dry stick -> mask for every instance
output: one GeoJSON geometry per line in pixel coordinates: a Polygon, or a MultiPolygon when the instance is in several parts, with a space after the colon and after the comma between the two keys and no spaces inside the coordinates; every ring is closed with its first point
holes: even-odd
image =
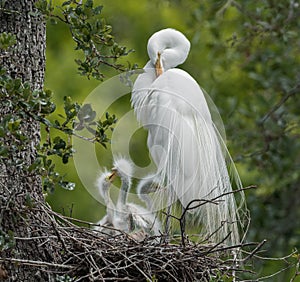
{"type": "MultiPolygon", "coordinates": [[[[165,245],[167,246],[151,245],[150,241],[145,240],[144,242],[138,244],[132,240],[126,234],[110,237],[99,237],[96,232],[77,226],[70,222],[64,217],[50,210],[48,213],[54,215],[56,219],[61,220],[65,225],[61,227],[61,221],[57,222],[56,231],[61,233],[68,248],[75,253],[68,254],[73,257],[68,259],[65,263],[72,261],[75,265],[71,268],[69,274],[78,275],[80,271],[86,277],[93,277],[98,272],[93,270],[98,268],[103,276],[103,280],[111,280],[104,277],[110,274],[116,276],[120,273],[120,281],[128,271],[133,271],[137,275],[136,280],[143,276],[149,278],[150,273],[157,274],[161,273],[173,280],[177,280],[176,275],[182,275],[187,278],[186,273],[182,269],[183,260],[187,265],[191,265],[190,270],[194,272],[196,276],[204,275],[204,269],[209,267],[213,271],[228,269],[226,262],[203,255],[208,248],[203,248],[199,253],[199,248],[189,244],[182,248],[177,245],[165,245]],[[139,265],[141,258],[134,255],[133,254],[142,253],[143,258],[148,262],[149,270],[145,272],[142,267],[143,274],[139,265]],[[128,267],[121,273],[117,272],[119,266],[124,263],[128,267]],[[110,271],[106,275],[102,272],[103,264],[105,269],[110,267],[110,271]],[[103,258],[101,250],[105,251],[105,258],[103,258]],[[85,262],[83,266],[79,266],[80,262],[85,262]],[[76,258],[77,262],[73,262],[72,258],[76,258]],[[165,265],[165,269],[161,269],[161,265],[165,265]],[[95,253],[95,249],[101,251],[95,253]],[[138,273],[132,268],[138,269],[138,273]],[[89,268],[92,270],[88,273],[89,268]],[[117,258],[118,262],[114,262],[117,258]]],[[[44,206],[44,212],[47,212],[48,207],[44,206]]],[[[113,281],[118,279],[112,278],[113,281]]],[[[218,251],[214,250],[210,253],[218,251]]],[[[84,279],[80,276],[80,280],[84,279]]]]}
{"type": "Polygon", "coordinates": [[[297,250],[295,250],[295,251],[288,255],[283,257],[277,258],[271,258],[263,257],[256,255],[254,255],[254,257],[264,260],[279,261],[285,261],[297,253],[297,250]]]}
{"type": "Polygon", "coordinates": [[[232,232],[229,232],[222,240],[210,248],[208,249],[207,254],[211,253],[211,252],[219,246],[227,240],[225,239],[228,239],[232,232]]]}
{"type": "Polygon", "coordinates": [[[260,250],[258,249],[262,249],[260,248],[268,241],[265,239],[257,245],[255,249],[254,247],[254,251],[253,249],[252,251],[246,258],[242,260],[244,262],[248,260],[252,257],[254,257],[252,256],[260,250]]]}
{"type": "Polygon", "coordinates": [[[98,281],[100,279],[101,281],[105,281],[105,280],[101,273],[96,277],[94,277],[94,273],[95,274],[99,272],[96,270],[92,272],[85,275],[81,277],[80,277],[73,282],[76,282],[81,281],[85,279],[86,278],[90,277],[90,281],[98,281]]]}
{"type": "Polygon", "coordinates": [[[65,242],[60,233],[57,229],[56,227],[56,223],[53,218],[49,216],[49,218],[51,222],[52,228],[53,226],[54,231],[57,236],[57,237],[62,244],[63,247],[66,252],[70,252],[69,251],[67,247],[65,242]]]}
{"type": "Polygon", "coordinates": [[[223,228],[223,222],[214,232],[209,235],[202,241],[197,244],[198,245],[200,245],[204,243],[204,242],[208,242],[209,239],[220,230],[223,228]]]}
{"type": "MultiPolygon", "coordinates": [[[[173,217],[179,220],[180,224],[182,239],[181,237],[182,245],[185,245],[184,234],[185,234],[185,230],[183,230],[184,226],[184,224],[182,223],[188,210],[196,209],[205,204],[210,203],[218,205],[220,201],[215,201],[227,195],[236,193],[247,190],[257,188],[257,186],[255,185],[249,185],[251,186],[244,187],[237,190],[232,191],[224,193],[212,199],[195,199],[189,202],[187,206],[184,210],[180,218],[180,219],[173,217]],[[189,207],[193,204],[197,202],[201,202],[199,204],[193,207],[189,207]]],[[[208,237],[209,238],[219,230],[218,228],[215,232],[208,237]]]]}
{"type": "Polygon", "coordinates": [[[93,281],[94,281],[93,277],[94,273],[98,273],[101,277],[103,281],[103,278],[101,274],[100,270],[94,260],[92,256],[91,255],[90,253],[87,257],[86,255],[85,258],[94,268],[96,270],[83,276],[77,279],[76,281],[80,281],[91,276],[92,276],[93,281]]]}
{"type": "Polygon", "coordinates": [[[211,203],[218,204],[219,200],[218,202],[214,202],[218,199],[221,198],[230,194],[234,194],[239,192],[257,188],[257,186],[255,185],[251,185],[237,190],[227,192],[220,195],[214,198],[209,200],[197,199],[194,200],[189,203],[186,209],[187,210],[194,209],[199,207],[207,203],[211,203]],[[198,201],[199,202],[203,202],[205,203],[201,203],[191,208],[189,208],[190,204],[191,204],[198,201]]]}
{"type": "MultiPolygon", "coordinates": [[[[293,266],[291,265],[288,266],[272,274],[259,278],[258,278],[254,281],[265,281],[267,279],[274,277],[279,274],[291,268],[293,266]]],[[[253,282],[253,280],[243,280],[243,282],[253,282]]]]}
{"type": "Polygon", "coordinates": [[[58,237],[53,235],[51,236],[44,236],[28,237],[14,237],[15,240],[26,241],[36,240],[47,239],[53,239],[58,237]]]}
{"type": "Polygon", "coordinates": [[[42,261],[38,261],[22,259],[10,258],[4,258],[0,257],[0,261],[2,262],[6,262],[6,261],[14,263],[17,263],[30,266],[45,267],[45,266],[49,267],[58,268],[72,269],[75,267],[71,265],[67,265],[52,263],[50,263],[42,261]]]}
{"type": "Polygon", "coordinates": [[[290,278],[290,282],[291,282],[295,281],[296,277],[300,275],[299,269],[300,265],[300,259],[296,264],[295,268],[295,272],[291,279],[290,278]]]}
{"type": "MultiPolygon", "coordinates": [[[[62,215],[56,212],[44,205],[44,208],[50,213],[57,217],[66,223],[73,226],[79,228],[71,222],[75,221],[75,222],[87,224],[89,226],[93,226],[91,225],[104,227],[110,230],[116,231],[116,233],[119,232],[122,234],[127,235],[127,234],[123,232],[124,231],[112,227],[100,225],[101,224],[97,224],[82,220],[73,218],[68,216],[62,215]]],[[[102,233],[102,234],[106,235],[105,233],[97,230],[93,230],[96,232],[102,233]]],[[[40,204],[42,204],[41,201],[40,204]]]]}
{"type": "MultiPolygon", "coordinates": [[[[178,219],[180,223],[181,237],[181,243],[184,247],[185,245],[185,217],[186,213],[188,210],[197,208],[204,204],[209,203],[217,204],[219,203],[212,201],[214,200],[197,199],[190,201],[186,208],[185,207],[180,218],[174,217],[174,218],[178,219]],[[190,208],[191,205],[196,202],[204,202],[192,208],[190,208]]],[[[215,233],[214,231],[213,235],[215,233]]]]}
{"type": "Polygon", "coordinates": [[[174,272],[175,271],[174,268],[175,267],[171,264],[170,263],[170,261],[173,259],[169,259],[167,262],[166,261],[162,267],[164,270],[168,272],[170,276],[175,280],[173,281],[177,281],[178,282],[178,281],[174,275],[165,268],[167,267],[165,266],[170,265],[171,270],[172,268],[174,272]]]}
{"type": "Polygon", "coordinates": [[[152,281],[152,278],[150,277],[145,273],[144,272],[141,268],[136,265],[136,263],[134,263],[129,257],[125,257],[127,256],[121,253],[122,257],[123,256],[131,262],[135,267],[147,280],[152,281]]]}
{"type": "MultiPolygon", "coordinates": [[[[243,244],[239,244],[232,246],[228,246],[217,249],[213,251],[214,252],[226,251],[228,250],[240,248],[248,246],[252,246],[257,244],[255,243],[241,243],[243,244]]],[[[212,251],[210,252],[212,253],[212,251]]]]}

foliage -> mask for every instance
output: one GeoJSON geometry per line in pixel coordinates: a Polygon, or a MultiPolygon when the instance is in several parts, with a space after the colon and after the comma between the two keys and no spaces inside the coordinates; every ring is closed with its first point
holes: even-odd
{"type": "MultiPolygon", "coordinates": [[[[7,114],[1,117],[0,132],[1,147],[0,152],[1,160],[9,166],[15,166],[29,173],[38,172],[43,178],[43,188],[47,191],[53,191],[57,185],[70,190],[74,188],[76,184],[64,180],[65,176],[58,173],[55,168],[53,157],[59,157],[63,164],[67,164],[73,153],[73,149],[70,143],[70,137],[75,136],[92,142],[96,142],[105,147],[109,140],[106,133],[116,122],[116,117],[107,113],[105,119],[101,121],[89,105],[82,106],[68,97],[64,97],[64,114],[59,114],[59,118],[55,119],[48,117],[55,112],[56,106],[52,100],[52,92],[48,90],[38,90],[32,89],[29,83],[18,78],[12,78],[2,66],[0,70],[1,108],[7,108],[7,114]],[[23,124],[30,123],[31,120],[39,121],[43,125],[46,132],[46,140],[39,145],[38,156],[30,166],[26,167],[25,163],[17,157],[19,152],[27,149],[31,141],[26,132],[22,129],[23,124]],[[91,133],[91,138],[83,137],[78,133],[85,128],[91,133]],[[63,136],[58,135],[54,137],[50,132],[54,130],[60,132],[63,136]]],[[[120,71],[124,66],[115,63],[118,57],[128,55],[125,47],[119,46],[113,39],[110,26],[105,24],[105,19],[97,17],[101,12],[102,6],[93,7],[93,1],[88,0],[83,4],[72,1],[66,1],[59,8],[63,16],[57,15],[51,1],[36,1],[37,12],[32,13],[32,17],[42,13],[46,18],[59,19],[69,27],[73,38],[77,45],[76,49],[84,51],[84,61],[77,60],[80,73],[88,77],[92,76],[101,80],[104,76],[99,67],[103,64],[120,71]],[[103,55],[109,51],[111,55],[103,55]],[[113,63],[108,62],[113,59],[113,63]]],[[[0,36],[0,49],[8,51],[16,42],[15,35],[3,32],[0,36]]]]}
{"type": "MultiPolygon", "coordinates": [[[[299,44],[299,4],[294,1],[262,1],[258,2],[236,1],[226,1],[226,5],[217,5],[221,2],[203,7],[197,7],[194,11],[200,18],[194,19],[195,32],[204,19],[204,13],[210,14],[208,28],[212,37],[207,44],[213,57],[212,64],[217,66],[210,71],[214,86],[215,99],[220,106],[230,140],[231,148],[236,159],[245,170],[242,178],[260,185],[255,193],[248,193],[248,205],[251,210],[252,226],[248,236],[250,240],[268,239],[268,254],[272,256],[285,255],[292,250],[293,246],[299,247],[300,243],[299,239],[300,225],[296,219],[300,216],[299,188],[300,176],[299,172],[300,160],[299,127],[300,123],[299,112],[300,75],[299,68],[300,59],[299,44]],[[225,78],[219,75],[229,73],[225,78]]],[[[265,262],[263,266],[265,270],[269,267],[270,263],[265,262]]],[[[282,277],[278,279],[287,279],[282,277]]]]}
{"type": "Polygon", "coordinates": [[[84,58],[78,58],[75,60],[78,66],[78,70],[80,74],[88,77],[88,78],[92,77],[101,80],[105,77],[101,69],[102,66],[107,66],[124,72],[127,69],[122,65],[116,63],[116,60],[121,57],[129,54],[132,50],[126,50],[126,47],[122,46],[115,42],[112,32],[112,27],[108,25],[103,17],[100,17],[103,6],[94,6],[93,0],[87,0],[83,3],[75,0],[64,1],[57,9],[54,8],[51,1],[41,0],[36,2],[36,7],[44,14],[46,18],[51,20],[51,22],[55,24],[57,19],[63,22],[69,27],[72,37],[76,44],[76,50],[81,50],[84,58]]]}
{"type": "MultiPolygon", "coordinates": [[[[298,242],[300,225],[292,219],[300,215],[299,204],[299,192],[300,174],[298,169],[300,162],[299,126],[300,122],[298,101],[296,96],[300,91],[300,77],[299,66],[300,60],[298,31],[300,26],[298,19],[299,8],[294,1],[262,1],[259,6],[244,2],[240,3],[233,2],[234,8],[238,10],[245,24],[239,26],[235,32],[235,37],[229,41],[235,53],[235,57],[232,63],[240,65],[241,76],[248,77],[247,88],[240,90],[245,92],[236,105],[236,114],[232,114],[235,121],[232,134],[239,130],[240,141],[246,146],[247,150],[244,154],[240,155],[240,161],[248,165],[249,169],[258,171],[255,181],[262,186],[255,195],[261,199],[261,205],[254,204],[253,196],[249,198],[250,208],[253,204],[253,220],[258,221],[266,228],[266,232],[258,231],[262,234],[255,238],[268,237],[273,245],[276,241],[277,250],[286,251],[286,239],[294,243],[298,242]],[[273,230],[277,235],[271,238],[268,230],[273,230]],[[243,96],[251,99],[250,103],[243,96]],[[261,214],[268,215],[263,218],[261,214]]],[[[236,87],[242,88],[245,82],[236,87]]]]}
{"type": "Polygon", "coordinates": [[[16,166],[30,172],[36,171],[43,176],[43,186],[45,190],[52,191],[58,185],[67,189],[73,189],[75,184],[65,181],[63,176],[56,172],[55,165],[50,157],[55,156],[59,157],[64,164],[68,163],[69,159],[73,154],[72,146],[69,141],[71,136],[74,135],[79,138],[86,138],[79,135],[78,132],[86,127],[91,133],[91,138],[87,141],[97,142],[105,147],[109,140],[105,132],[111,128],[116,121],[115,115],[110,116],[107,112],[105,121],[97,120],[96,115],[91,106],[86,104],[82,106],[77,103],[73,103],[70,97],[65,97],[65,115],[60,115],[60,119],[54,119],[53,122],[47,117],[54,112],[56,108],[55,104],[51,101],[52,92],[49,90],[32,90],[29,83],[25,82],[23,84],[19,78],[14,79],[9,76],[4,69],[0,69],[0,82],[1,92],[0,100],[2,108],[10,108],[10,112],[1,118],[0,128],[1,148],[0,153],[1,159],[9,166],[16,166]],[[23,151],[29,146],[31,141],[26,132],[22,129],[22,124],[30,122],[33,119],[42,123],[47,133],[46,141],[41,144],[38,149],[38,156],[31,166],[27,167],[17,157],[19,152],[23,151]],[[64,134],[63,138],[59,136],[52,137],[49,132],[54,129],[64,134]],[[78,122],[76,119],[78,115],[78,122]]]}
{"type": "Polygon", "coordinates": [[[0,229],[0,250],[1,252],[11,248],[15,245],[15,241],[13,232],[9,231],[6,233],[1,230],[3,229],[0,229]]]}
{"type": "Polygon", "coordinates": [[[0,49],[7,50],[8,48],[16,43],[16,39],[15,35],[8,33],[4,32],[0,34],[0,49]]]}

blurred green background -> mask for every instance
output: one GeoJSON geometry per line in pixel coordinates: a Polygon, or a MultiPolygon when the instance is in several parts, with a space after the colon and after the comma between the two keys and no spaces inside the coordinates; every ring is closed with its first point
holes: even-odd
{"type": "MultiPolygon", "coordinates": [[[[146,48],[147,40],[154,32],[167,27],[178,29],[186,35],[192,44],[190,54],[186,62],[180,67],[190,73],[210,95],[220,111],[226,130],[228,147],[238,167],[244,186],[252,184],[258,185],[258,189],[247,192],[247,200],[252,220],[248,236],[248,241],[259,241],[267,239],[263,255],[276,257],[287,255],[300,246],[300,133],[299,122],[300,118],[299,85],[300,74],[299,3],[287,0],[279,1],[264,0],[258,1],[241,1],[147,0],[136,1],[135,0],[93,1],[104,6],[102,15],[113,28],[113,33],[117,42],[136,51],[121,60],[143,67],[148,59],[146,48]]],[[[86,97],[100,82],[93,79],[89,80],[78,75],[74,60],[78,55],[68,29],[62,23],[55,25],[47,24],[47,58],[45,86],[54,92],[56,105],[63,105],[63,96],[71,96],[74,101],[83,102],[86,97]]],[[[72,191],[57,189],[46,199],[56,211],[87,221],[96,222],[104,215],[105,208],[92,197],[82,185],[72,162],[64,165],[57,162],[58,171],[66,176],[68,180],[76,183],[76,188],[72,191]]],[[[139,129],[130,142],[132,157],[138,164],[147,165],[149,161],[146,145],[146,133],[139,129]]],[[[254,270],[261,276],[273,273],[287,264],[279,262],[260,261],[254,270]]],[[[119,118],[130,109],[130,96],[128,93],[108,110],[119,118]]],[[[110,151],[98,146],[97,151],[101,165],[111,168],[112,157],[110,151]]],[[[271,281],[289,281],[296,270],[292,269],[288,272],[272,278],[271,281]]],[[[114,70],[104,70],[107,79],[117,74],[114,70]]]]}

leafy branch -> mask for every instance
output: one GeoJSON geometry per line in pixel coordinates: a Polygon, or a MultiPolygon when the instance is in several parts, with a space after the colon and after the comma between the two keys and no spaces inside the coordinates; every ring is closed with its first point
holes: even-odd
{"type": "Polygon", "coordinates": [[[93,0],[87,0],[83,3],[80,1],[71,0],[63,2],[61,6],[53,7],[52,1],[40,0],[36,4],[37,10],[53,23],[57,20],[66,24],[69,28],[73,39],[76,44],[76,50],[82,51],[82,55],[75,60],[78,66],[79,73],[90,78],[92,77],[99,80],[103,80],[104,76],[102,70],[102,66],[107,66],[122,72],[131,68],[130,64],[126,67],[123,65],[116,62],[119,58],[127,55],[134,50],[127,50],[125,46],[120,46],[114,39],[112,32],[112,27],[106,23],[105,19],[101,15],[103,6],[94,6],[93,0]]]}
{"type": "MultiPolygon", "coordinates": [[[[74,101],[69,97],[64,97],[64,114],[59,114],[57,118],[52,118],[57,106],[52,101],[52,92],[48,90],[33,90],[28,82],[24,82],[17,78],[10,77],[6,70],[0,66],[0,106],[10,110],[0,119],[0,157],[4,164],[22,169],[27,174],[37,173],[43,177],[43,186],[45,190],[52,191],[57,185],[67,189],[73,189],[76,184],[65,181],[65,177],[56,172],[54,158],[58,158],[66,165],[75,152],[70,142],[72,136],[91,142],[100,144],[105,147],[110,142],[107,132],[113,130],[113,126],[117,120],[115,116],[107,113],[103,119],[96,117],[96,113],[89,104],[81,105],[74,101]],[[30,145],[30,141],[23,126],[33,120],[40,122],[46,132],[46,140],[37,147],[38,156],[29,167],[16,156],[30,145]],[[82,130],[87,131],[90,136],[83,136],[82,130]],[[52,138],[54,130],[56,134],[52,138]]],[[[132,50],[127,51],[126,48],[116,43],[112,34],[112,29],[101,15],[103,6],[94,6],[93,0],[86,0],[84,3],[72,0],[63,2],[62,5],[54,7],[52,1],[39,0],[35,3],[36,9],[30,16],[37,17],[43,16],[47,20],[54,24],[59,20],[68,26],[76,46],[76,50],[81,51],[79,58],[75,60],[78,66],[79,74],[101,80],[105,77],[101,68],[105,66],[120,71],[124,71],[128,68],[116,62],[120,57],[128,55],[132,50]]],[[[0,48],[3,56],[8,56],[10,49],[14,48],[16,41],[14,34],[2,33],[0,37],[0,48]]]]}
{"type": "Polygon", "coordinates": [[[44,189],[52,191],[57,185],[67,189],[73,189],[75,185],[64,180],[64,176],[59,175],[55,169],[55,165],[51,157],[55,156],[60,158],[63,164],[67,164],[74,152],[70,141],[72,136],[78,137],[88,141],[98,143],[105,147],[110,140],[107,135],[107,131],[112,130],[117,120],[115,116],[107,113],[104,120],[101,120],[96,117],[96,113],[89,104],[81,105],[72,101],[70,97],[64,97],[64,115],[57,115],[61,118],[53,121],[49,117],[56,111],[56,106],[52,101],[52,92],[49,90],[32,90],[29,83],[23,82],[19,79],[10,77],[4,69],[0,67],[0,106],[3,108],[10,108],[10,112],[2,116],[0,123],[0,158],[8,165],[16,166],[31,173],[34,171],[38,172],[43,178],[43,183],[44,189]],[[30,146],[30,140],[23,128],[23,124],[30,123],[31,120],[39,121],[45,128],[47,134],[45,142],[39,145],[38,149],[38,156],[34,162],[28,167],[17,158],[13,158],[21,151],[26,150],[26,146],[30,146]],[[87,129],[91,136],[88,138],[80,134],[83,129],[87,129]],[[51,130],[55,130],[60,134],[52,138],[51,130]],[[60,137],[61,133],[64,137],[60,137]]]}

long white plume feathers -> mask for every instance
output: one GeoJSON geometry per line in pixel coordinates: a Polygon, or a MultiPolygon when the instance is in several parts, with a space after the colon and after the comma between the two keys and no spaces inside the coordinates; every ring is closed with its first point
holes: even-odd
{"type": "MultiPolygon", "coordinates": [[[[244,197],[243,192],[239,192],[240,196],[240,206],[236,205],[235,197],[232,191],[232,187],[225,160],[224,152],[228,154],[226,147],[212,120],[204,95],[195,80],[187,73],[178,69],[170,69],[157,78],[152,64],[148,62],[143,73],[136,80],[132,94],[132,104],[138,120],[148,131],[148,147],[151,155],[157,167],[157,174],[160,180],[160,186],[164,187],[155,199],[156,207],[160,208],[164,207],[169,203],[173,203],[178,199],[185,208],[193,200],[209,201],[217,198],[215,202],[203,204],[198,208],[190,211],[195,226],[201,226],[201,236],[205,237],[213,234],[210,239],[216,242],[220,242],[227,236],[227,243],[233,245],[240,243],[239,226],[243,225],[239,207],[244,206],[244,197]],[[167,195],[161,195],[166,191],[167,195]]],[[[231,162],[233,178],[237,188],[241,188],[242,184],[234,167],[231,162]]],[[[229,154],[228,158],[231,163],[229,154]]]]}

